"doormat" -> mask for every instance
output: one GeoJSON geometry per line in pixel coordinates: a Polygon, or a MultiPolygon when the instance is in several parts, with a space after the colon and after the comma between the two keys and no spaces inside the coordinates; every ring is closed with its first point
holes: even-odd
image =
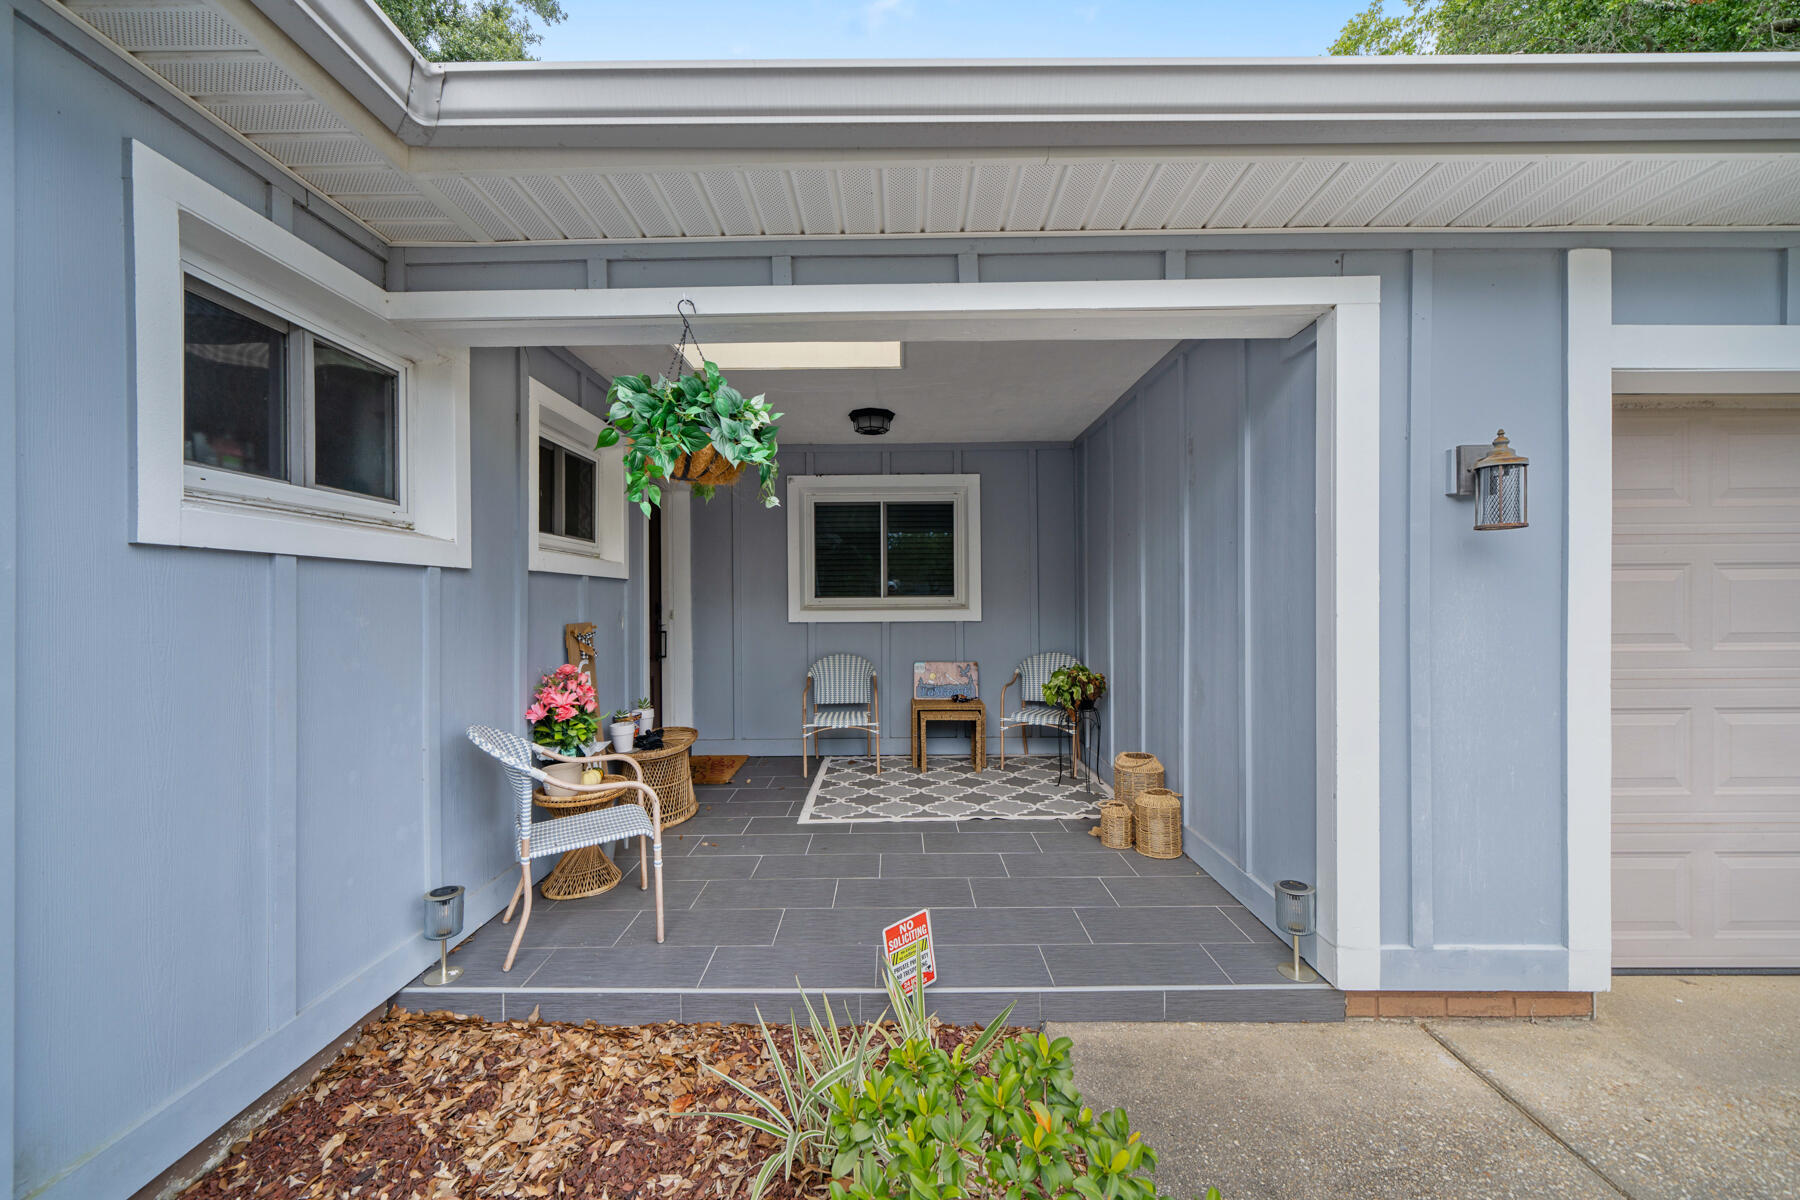
{"type": "Polygon", "coordinates": [[[1047,820],[1093,816],[1100,796],[1088,792],[1086,784],[1060,779],[1056,759],[1047,757],[1009,758],[1004,772],[992,758],[984,771],[976,773],[966,757],[930,757],[926,773],[916,772],[903,758],[887,757],[878,776],[872,758],[864,756],[833,756],[824,758],[798,818],[799,823],[892,822],[991,819],[1016,820],[1047,820]]]}
{"type": "Polygon", "coordinates": [[[691,755],[692,783],[699,785],[720,785],[729,783],[747,762],[747,755],[691,755]]]}

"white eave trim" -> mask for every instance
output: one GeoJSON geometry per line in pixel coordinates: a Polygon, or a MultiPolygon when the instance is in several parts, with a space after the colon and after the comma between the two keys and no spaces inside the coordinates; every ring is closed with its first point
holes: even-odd
{"type": "Polygon", "coordinates": [[[453,149],[710,147],[983,149],[1265,145],[1482,144],[1794,139],[1800,136],[1800,54],[1052,60],[987,60],[434,64],[426,62],[369,0],[231,0],[254,6],[409,146],[453,149]]]}

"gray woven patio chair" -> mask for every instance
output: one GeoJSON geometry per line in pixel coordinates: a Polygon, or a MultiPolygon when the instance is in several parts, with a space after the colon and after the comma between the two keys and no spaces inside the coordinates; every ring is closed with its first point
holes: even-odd
{"type": "Polygon", "coordinates": [[[643,782],[640,768],[629,756],[609,754],[562,760],[596,764],[616,762],[628,764],[636,780],[605,786],[642,793],[645,800],[548,820],[533,820],[533,782],[564,788],[532,763],[533,747],[523,737],[486,726],[471,726],[466,733],[473,744],[499,761],[514,792],[515,827],[521,878],[502,920],[508,924],[522,895],[525,906],[502,970],[511,971],[532,908],[531,860],[632,837],[640,838],[640,889],[649,887],[646,844],[655,869],[657,943],[664,942],[664,922],[660,801],[655,791],[643,782]]]}
{"type": "Polygon", "coordinates": [[[856,654],[839,652],[825,655],[809,667],[802,694],[803,718],[801,741],[804,777],[808,772],[807,738],[812,736],[814,756],[821,757],[818,740],[821,734],[839,731],[863,731],[875,761],[876,774],[881,774],[878,681],[874,663],[856,654]]]}
{"type": "Polygon", "coordinates": [[[1067,712],[1043,702],[1042,689],[1052,673],[1061,668],[1080,664],[1075,656],[1066,652],[1051,651],[1035,654],[1022,661],[1012,677],[1002,688],[1000,708],[1000,770],[1005,768],[1006,733],[1015,727],[1020,730],[1026,756],[1029,756],[1029,727],[1053,728],[1060,733],[1073,733],[1067,712]],[[1006,691],[1016,683],[1020,685],[1019,707],[1010,712],[1006,708],[1006,691]]]}

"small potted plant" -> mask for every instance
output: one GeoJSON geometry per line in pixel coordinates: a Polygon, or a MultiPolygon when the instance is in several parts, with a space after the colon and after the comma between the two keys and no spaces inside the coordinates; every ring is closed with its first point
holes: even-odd
{"type": "Polygon", "coordinates": [[[620,709],[610,713],[608,729],[614,751],[620,753],[629,753],[633,749],[637,728],[637,724],[633,711],[626,709],[620,709]]]}
{"type": "MultiPolygon", "coordinates": [[[[597,738],[598,714],[595,689],[591,679],[574,665],[566,664],[543,676],[524,715],[531,724],[533,742],[570,758],[585,755],[597,738]]],[[[582,779],[581,763],[552,763],[544,769],[553,778],[579,783],[582,779]]],[[[570,787],[563,790],[571,794],[579,794],[580,788],[570,787]]]]}
{"type": "Polygon", "coordinates": [[[714,363],[705,361],[701,373],[681,375],[673,380],[660,376],[653,384],[648,375],[615,376],[609,390],[609,424],[597,438],[597,449],[625,442],[624,459],[628,497],[648,516],[652,505],[660,506],[662,492],[657,480],[689,482],[695,495],[709,500],[717,486],[733,484],[745,466],[756,465],[765,507],[780,505],[773,488],[777,473],[777,414],[760,395],[747,399],[727,382],[714,363]]]}
{"type": "Polygon", "coordinates": [[[655,727],[656,711],[649,696],[638,698],[635,713],[638,736],[648,735],[655,727]]]}
{"type": "Polygon", "coordinates": [[[1045,703],[1064,710],[1072,720],[1076,711],[1091,709],[1106,692],[1107,682],[1103,674],[1093,671],[1080,663],[1055,670],[1043,685],[1042,694],[1045,703]]]}

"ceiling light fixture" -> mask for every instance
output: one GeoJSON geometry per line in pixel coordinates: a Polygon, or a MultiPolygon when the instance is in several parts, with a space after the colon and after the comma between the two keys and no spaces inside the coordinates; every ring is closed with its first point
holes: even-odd
{"type": "MultiPolygon", "coordinates": [[[[706,357],[724,371],[791,370],[851,370],[898,369],[902,367],[902,343],[895,341],[813,341],[809,342],[748,342],[706,343],[706,357]]],[[[695,346],[687,345],[682,352],[691,368],[698,369],[702,361],[695,346]]]]}
{"type": "Polygon", "coordinates": [[[895,414],[890,410],[878,408],[860,408],[849,413],[855,433],[871,436],[878,436],[888,433],[895,414]]]}

